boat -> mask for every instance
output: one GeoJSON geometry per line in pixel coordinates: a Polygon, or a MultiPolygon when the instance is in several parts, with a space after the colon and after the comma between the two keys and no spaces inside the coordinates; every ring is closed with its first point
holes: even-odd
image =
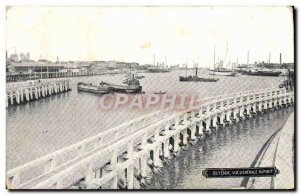
{"type": "MultiPolygon", "coordinates": [[[[215,58],[215,53],[216,47],[214,47],[214,64],[214,68],[210,70],[208,71],[210,71],[210,75],[227,76],[234,76],[238,73],[233,70],[226,68],[223,67],[223,62],[226,62],[225,61],[227,56],[228,50],[228,44],[227,42],[227,47],[225,56],[223,61],[221,60],[220,62],[218,59],[217,66],[216,68],[215,65],[216,67],[215,58]]],[[[230,60],[229,59],[227,66],[230,64],[230,60]]]]}
{"type": "Polygon", "coordinates": [[[170,70],[165,68],[154,66],[156,67],[149,67],[148,70],[149,73],[165,73],[170,72],[170,70]]]}
{"type": "Polygon", "coordinates": [[[259,76],[272,76],[276,77],[280,75],[282,73],[281,71],[277,71],[269,69],[261,68],[249,68],[251,69],[247,69],[242,71],[241,72],[242,75],[259,76]]]}
{"type": "Polygon", "coordinates": [[[180,76],[179,79],[179,81],[184,82],[215,82],[219,80],[220,79],[214,78],[205,78],[194,76],[190,76],[186,77],[180,76]]]}
{"type": "MultiPolygon", "coordinates": [[[[249,68],[244,70],[240,73],[243,75],[260,76],[271,76],[276,77],[282,74],[282,71],[269,69],[267,68],[249,68]]],[[[271,52],[269,55],[269,66],[270,64],[270,60],[271,52]]],[[[280,54],[280,58],[281,60],[281,56],[280,54]]]]}
{"type": "Polygon", "coordinates": [[[131,84],[129,83],[133,84],[131,83],[139,84],[139,79],[142,79],[146,77],[142,75],[138,75],[137,73],[132,74],[131,71],[127,76],[126,74],[126,78],[123,82],[123,84],[131,84]]]}
{"type": "MultiPolygon", "coordinates": [[[[196,65],[196,67],[195,75],[191,76],[193,75],[185,76],[179,76],[179,81],[182,82],[215,82],[219,80],[218,78],[212,78],[206,77],[208,78],[202,77],[198,77],[198,68],[196,65]]],[[[186,68],[187,70],[187,67],[186,68]]]]}
{"type": "Polygon", "coordinates": [[[158,92],[154,92],[154,94],[158,95],[162,95],[168,93],[165,91],[156,91],[158,92]]]}
{"type": "Polygon", "coordinates": [[[91,83],[87,83],[79,82],[77,85],[78,92],[79,91],[88,92],[92,93],[101,94],[105,94],[109,93],[111,89],[109,84],[105,82],[102,81],[98,86],[94,85],[91,83]]]}
{"type": "Polygon", "coordinates": [[[152,67],[148,67],[147,72],[152,73],[166,73],[171,71],[171,69],[167,68],[165,68],[166,63],[167,65],[166,59],[166,55],[165,58],[165,62],[163,63],[157,63],[157,67],[155,61],[155,54],[153,57],[154,60],[153,65],[152,67]]]}
{"type": "Polygon", "coordinates": [[[111,90],[111,91],[115,92],[124,93],[141,93],[142,91],[142,86],[140,86],[139,82],[137,83],[133,83],[125,85],[110,84],[111,90]]]}
{"type": "Polygon", "coordinates": [[[91,83],[85,83],[81,82],[77,84],[77,87],[78,91],[82,91],[87,92],[99,94],[104,94],[112,92],[127,93],[141,93],[142,91],[142,87],[140,84],[139,80],[137,80],[131,72],[128,74],[128,78],[125,83],[123,82],[126,85],[121,85],[109,83],[102,81],[100,82],[99,86],[94,85],[91,83]]]}
{"type": "Polygon", "coordinates": [[[236,72],[225,68],[219,67],[220,68],[217,68],[213,69],[208,71],[210,71],[210,75],[226,76],[234,76],[238,73],[236,72]]]}
{"type": "Polygon", "coordinates": [[[137,74],[132,74],[131,70],[130,70],[126,77],[128,78],[124,80],[123,83],[127,85],[119,85],[111,84],[112,87],[114,92],[129,93],[141,93],[142,89],[142,85],[141,87],[139,80],[136,78],[137,74]]]}

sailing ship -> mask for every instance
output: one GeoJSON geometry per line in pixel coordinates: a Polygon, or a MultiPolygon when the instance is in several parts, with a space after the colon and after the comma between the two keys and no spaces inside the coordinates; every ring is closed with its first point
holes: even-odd
{"type": "MultiPolygon", "coordinates": [[[[195,69],[195,75],[183,76],[179,76],[179,81],[184,82],[215,82],[219,80],[220,79],[215,78],[203,77],[198,77],[198,63],[195,69]]],[[[186,65],[186,72],[187,70],[187,63],[186,65]]],[[[187,75],[187,72],[186,73],[187,75]]]]}
{"type": "MultiPolygon", "coordinates": [[[[216,45],[214,48],[214,68],[210,70],[208,71],[210,71],[210,75],[227,76],[234,76],[238,73],[230,69],[226,68],[223,67],[223,63],[225,62],[228,52],[228,44],[227,42],[227,47],[224,59],[222,62],[222,60],[217,62],[217,66],[216,68],[215,55],[216,45]]],[[[230,60],[229,59],[227,66],[230,64],[230,60]]]]}

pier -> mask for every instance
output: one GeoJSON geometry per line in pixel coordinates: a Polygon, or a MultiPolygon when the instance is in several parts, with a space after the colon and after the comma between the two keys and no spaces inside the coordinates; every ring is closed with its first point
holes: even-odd
{"type": "Polygon", "coordinates": [[[161,110],[133,120],[99,134],[20,166],[7,171],[7,188],[12,189],[79,189],[83,188],[90,189],[132,189],[136,188],[135,183],[139,183],[139,185],[146,185],[145,179],[147,172],[151,171],[155,173],[159,173],[159,168],[163,166],[180,154],[180,150],[203,139],[205,134],[209,134],[213,131],[217,131],[227,125],[239,122],[255,116],[259,113],[263,113],[269,110],[277,109],[294,104],[294,92],[275,88],[277,89],[268,89],[249,91],[238,93],[205,98],[201,100],[199,109],[193,110],[188,109],[179,111],[171,110],[161,110]]]}
{"type": "Polygon", "coordinates": [[[49,79],[45,80],[37,80],[28,82],[8,83],[7,82],[6,93],[6,107],[7,107],[14,104],[19,104],[35,100],[60,93],[66,92],[71,90],[70,83],[69,85],[69,80],[63,79],[49,79]]]}
{"type": "Polygon", "coordinates": [[[58,78],[75,77],[91,76],[102,75],[103,73],[102,74],[93,72],[40,72],[42,73],[36,72],[32,72],[34,73],[28,72],[21,73],[15,72],[11,73],[7,73],[6,76],[6,81],[9,82],[16,82],[20,80],[21,79],[26,79],[33,76],[35,77],[39,77],[42,79],[58,78]]]}

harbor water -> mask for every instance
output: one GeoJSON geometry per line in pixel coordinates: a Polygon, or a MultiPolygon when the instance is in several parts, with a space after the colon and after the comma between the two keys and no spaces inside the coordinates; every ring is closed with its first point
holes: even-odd
{"type": "MultiPolygon", "coordinates": [[[[101,96],[77,91],[76,86],[77,82],[87,82],[98,84],[103,81],[119,84],[125,79],[125,74],[118,74],[114,76],[107,75],[88,77],[78,77],[70,78],[72,91],[52,96],[28,103],[8,107],[6,111],[7,118],[6,131],[7,161],[6,165],[8,170],[82,140],[140,116],[151,112],[151,110],[131,110],[127,109],[103,111],[98,104],[101,96]]],[[[226,128],[210,136],[198,145],[182,152],[178,160],[172,161],[171,165],[162,168],[163,174],[159,176],[151,177],[149,188],[203,188],[229,187],[224,185],[239,186],[239,179],[227,179],[228,183],[218,179],[205,179],[201,172],[204,168],[213,167],[238,167],[249,166],[260,148],[273,132],[277,130],[284,122],[292,108],[268,113],[226,128]],[[224,157],[224,153],[229,154],[224,157]]],[[[156,91],[165,91],[169,94],[197,94],[204,97],[240,92],[250,90],[278,87],[282,77],[262,77],[239,75],[232,77],[226,77],[218,76],[219,81],[210,83],[200,82],[179,82],[178,75],[194,74],[194,70],[175,70],[168,73],[141,73],[146,77],[140,81],[145,94],[152,94],[156,91]]],[[[199,76],[209,76],[207,70],[202,69],[198,71],[199,76]]]]}
{"type": "Polygon", "coordinates": [[[197,146],[190,146],[188,150],[182,150],[179,157],[172,160],[170,165],[166,165],[161,170],[163,174],[153,176],[150,173],[148,176],[150,185],[146,187],[149,189],[236,189],[240,188],[243,177],[229,178],[206,178],[202,175],[202,171],[207,168],[245,168],[250,167],[256,156],[263,145],[274,132],[280,129],[293,111],[292,106],[281,110],[269,112],[230,126],[224,127],[226,128],[214,132],[202,141],[198,142],[197,146]]]}

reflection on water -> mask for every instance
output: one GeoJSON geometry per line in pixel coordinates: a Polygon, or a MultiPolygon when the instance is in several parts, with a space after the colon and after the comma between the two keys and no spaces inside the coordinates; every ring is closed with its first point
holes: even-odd
{"type": "Polygon", "coordinates": [[[262,146],[273,133],[281,127],[287,119],[289,115],[293,110],[292,106],[278,111],[273,111],[239,123],[217,130],[200,142],[195,146],[190,146],[188,151],[182,151],[180,156],[176,159],[173,159],[171,165],[167,165],[162,168],[162,175],[157,175],[153,177],[149,177],[151,184],[146,188],[151,189],[198,189],[235,188],[239,187],[243,178],[206,178],[202,176],[202,171],[206,168],[230,168],[249,167],[262,146]]]}
{"type": "MultiPolygon", "coordinates": [[[[113,76],[104,76],[82,77],[71,78],[72,91],[65,93],[56,95],[20,105],[7,108],[6,116],[7,126],[6,133],[7,131],[7,168],[10,169],[72,144],[130,120],[142,115],[149,113],[151,111],[132,110],[104,111],[100,109],[99,104],[100,96],[87,93],[78,93],[76,87],[77,82],[90,82],[96,84],[102,81],[112,82],[120,85],[125,78],[125,74],[113,76]]],[[[184,75],[186,71],[173,71],[169,73],[144,73],[145,78],[140,81],[146,94],[153,94],[154,91],[166,91],[170,94],[197,94],[201,97],[205,97],[242,91],[274,87],[278,86],[280,78],[274,77],[255,77],[240,75],[236,77],[220,77],[218,82],[209,83],[197,82],[199,83],[179,82],[178,75],[184,75]]],[[[224,134],[220,139],[234,139],[231,134],[224,134]]],[[[199,75],[208,76],[208,72],[204,70],[199,70],[199,75]]],[[[190,70],[187,74],[194,74],[194,70],[190,70]]]]}

